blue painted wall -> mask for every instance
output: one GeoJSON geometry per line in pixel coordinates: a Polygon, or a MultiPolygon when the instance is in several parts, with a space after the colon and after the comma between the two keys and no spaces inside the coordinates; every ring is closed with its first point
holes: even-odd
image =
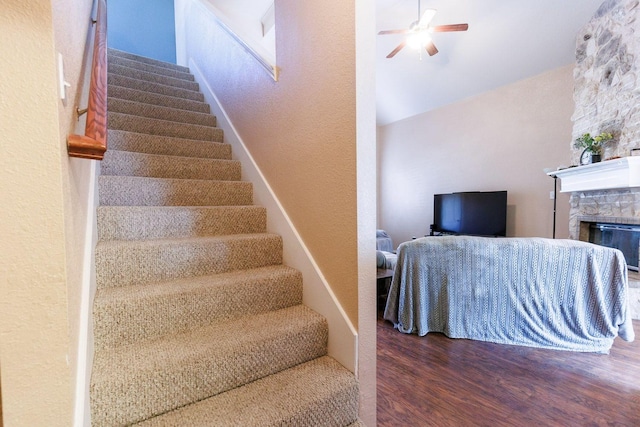
{"type": "Polygon", "coordinates": [[[176,63],[175,19],[173,0],[108,0],[108,43],[109,47],[156,59],[172,63],[176,63]]]}

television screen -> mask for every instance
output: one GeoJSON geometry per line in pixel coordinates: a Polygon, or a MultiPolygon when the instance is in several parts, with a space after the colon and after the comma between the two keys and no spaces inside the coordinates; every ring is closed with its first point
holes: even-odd
{"type": "Polygon", "coordinates": [[[465,192],[446,194],[434,194],[434,223],[431,230],[440,233],[487,236],[506,236],[507,191],[496,191],[492,192],[465,192]]]}

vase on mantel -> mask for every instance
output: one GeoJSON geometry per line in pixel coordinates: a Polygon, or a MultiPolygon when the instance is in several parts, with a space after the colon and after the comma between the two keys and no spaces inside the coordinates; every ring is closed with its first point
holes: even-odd
{"type": "Polygon", "coordinates": [[[580,157],[580,165],[584,165],[591,164],[599,162],[601,162],[602,157],[600,153],[595,153],[591,151],[587,148],[582,153],[580,157]]]}

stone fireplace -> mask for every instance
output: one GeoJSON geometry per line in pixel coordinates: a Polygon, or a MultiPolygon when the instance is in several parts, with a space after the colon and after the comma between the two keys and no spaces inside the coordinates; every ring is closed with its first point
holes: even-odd
{"type": "MultiPolygon", "coordinates": [[[[558,175],[561,179],[561,191],[570,192],[570,238],[589,241],[591,224],[624,224],[630,226],[640,226],[640,156],[632,156],[640,153],[640,108],[640,9],[638,0],[606,0],[594,16],[577,35],[574,98],[576,107],[573,118],[573,140],[587,132],[596,135],[606,131],[614,135],[614,139],[604,146],[603,162],[567,169],[564,176],[558,175]]],[[[630,292],[632,317],[640,320],[640,275],[630,269],[630,292]]],[[[571,142],[571,161],[573,165],[578,165],[581,152],[571,142]]],[[[633,239],[632,234],[616,233],[616,239],[633,239]]],[[[625,257],[637,257],[637,251],[626,250],[625,257]]],[[[628,264],[639,265],[636,260],[627,260],[628,264]]],[[[632,240],[623,244],[629,246],[635,246],[632,240]]]]}
{"type": "MultiPolygon", "coordinates": [[[[616,189],[572,191],[570,201],[570,237],[577,240],[590,241],[594,243],[617,248],[623,251],[629,267],[629,281],[632,318],[640,320],[640,274],[637,269],[639,261],[638,256],[639,249],[638,236],[640,232],[640,192],[638,188],[620,188],[616,189]],[[612,231],[608,234],[615,235],[614,241],[594,241],[594,229],[599,223],[629,229],[620,232],[612,231]]],[[[575,172],[580,172],[577,167],[575,172]]]]}

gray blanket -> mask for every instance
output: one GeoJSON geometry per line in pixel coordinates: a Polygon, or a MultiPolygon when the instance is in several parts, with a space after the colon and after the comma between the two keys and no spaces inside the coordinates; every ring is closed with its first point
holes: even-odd
{"type": "Polygon", "coordinates": [[[587,352],[608,353],[616,335],[627,341],[633,341],[634,333],[628,308],[627,266],[621,251],[575,240],[556,240],[537,238],[491,238],[460,236],[425,237],[401,244],[398,249],[398,258],[394,277],[389,292],[384,318],[391,321],[400,332],[424,335],[430,332],[441,332],[452,338],[465,338],[499,343],[587,352]]]}

